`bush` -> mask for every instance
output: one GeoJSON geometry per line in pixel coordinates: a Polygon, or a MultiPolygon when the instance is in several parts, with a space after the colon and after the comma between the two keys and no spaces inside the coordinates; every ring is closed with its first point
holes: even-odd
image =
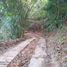
{"type": "MultiPolygon", "coordinates": [[[[32,9],[31,9],[29,17],[34,19],[41,20],[39,19],[44,19],[43,22],[43,26],[45,30],[45,27],[47,31],[52,31],[60,27],[64,24],[67,19],[66,20],[67,16],[67,1],[65,0],[37,0],[33,5],[32,9]],[[45,18],[48,18],[46,22],[45,20],[47,19],[45,18]],[[44,21],[45,21],[45,22],[44,22],[44,21]]],[[[31,4],[32,4],[32,3],[31,2],[31,4]]]]}
{"type": "Polygon", "coordinates": [[[24,27],[23,29],[23,20],[25,20],[26,16],[26,14],[27,8],[26,11],[23,5],[23,2],[20,0],[0,0],[0,39],[3,40],[1,39],[5,40],[10,38],[14,39],[18,37],[18,38],[21,37],[24,27]]]}

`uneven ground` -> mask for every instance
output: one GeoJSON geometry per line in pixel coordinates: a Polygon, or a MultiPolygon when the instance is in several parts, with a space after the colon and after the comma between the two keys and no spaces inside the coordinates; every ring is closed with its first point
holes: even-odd
{"type": "Polygon", "coordinates": [[[36,41],[27,46],[27,49],[26,47],[22,53],[23,55],[23,60],[21,66],[22,67],[28,67],[29,64],[32,56],[34,53],[34,51],[37,45],[37,41],[38,42],[41,35],[41,33],[36,34],[32,32],[28,32],[30,33],[26,33],[25,36],[29,38],[29,37],[33,37],[31,38],[36,37],[36,41]]]}
{"type": "Polygon", "coordinates": [[[0,55],[1,55],[7,51],[7,50],[12,48],[13,47],[14,47],[19,43],[22,41],[23,41],[27,38],[19,38],[12,40],[12,39],[4,41],[0,41],[0,55]]]}
{"type": "MultiPolygon", "coordinates": [[[[66,43],[67,45],[67,38],[66,40],[67,33],[66,35],[67,32],[62,31],[64,32],[60,31],[54,32],[56,31],[49,33],[44,34],[46,35],[44,37],[42,33],[34,33],[30,32],[32,33],[27,33],[27,35],[31,37],[35,37],[39,39],[41,37],[45,38],[46,40],[46,50],[45,48],[46,52],[47,55],[45,59],[46,60],[43,66],[44,67],[44,66],[47,67],[67,67],[67,48],[66,43]],[[62,33],[62,34],[61,35],[61,33],[62,33]],[[63,38],[64,38],[64,39],[63,40],[63,38]],[[46,63],[46,64],[45,65],[45,63],[46,63]]],[[[41,42],[42,42],[42,41],[41,40],[41,42]]],[[[35,54],[35,53],[34,52],[34,54],[35,54]]],[[[22,65],[22,67],[23,67],[23,66],[22,65]]],[[[27,66],[26,65],[26,67],[27,67],[27,66]]]]}
{"type": "MultiPolygon", "coordinates": [[[[61,34],[60,36],[61,32],[57,33],[59,32],[56,32],[46,33],[45,36],[41,33],[35,32],[36,33],[31,32],[27,32],[26,34],[25,32],[25,37],[30,38],[28,37],[33,37],[31,38],[36,37],[36,42],[30,43],[33,45],[29,45],[23,50],[22,55],[23,53],[23,57],[22,61],[23,59],[21,66],[19,67],[28,67],[28,66],[30,63],[30,61],[34,54],[37,54],[35,53],[37,48],[36,48],[38,44],[38,43],[42,43],[43,44],[42,42],[44,37],[45,41],[46,39],[46,44],[47,45],[44,44],[45,47],[46,46],[46,49],[45,48],[46,54],[45,58],[42,59],[44,59],[44,63],[43,63],[42,67],[67,67],[67,46],[66,48],[67,43],[67,39],[65,38],[63,39],[61,34]]],[[[64,34],[66,34],[64,31],[63,35],[65,35],[66,38],[66,35],[64,34]]],[[[44,46],[41,47],[39,48],[42,48],[44,46]]],[[[37,51],[39,51],[38,49],[37,51]]],[[[43,53],[45,53],[44,51],[43,53]]]]}
{"type": "MultiPolygon", "coordinates": [[[[47,42],[47,52],[50,58],[51,58],[50,62],[55,63],[57,65],[56,67],[67,67],[67,60],[66,60],[67,59],[67,31],[64,30],[59,30],[55,32],[55,31],[48,34],[48,33],[46,33],[46,37],[45,38],[46,38],[46,42],[47,42]],[[60,64],[58,65],[58,64],[60,64]],[[55,62],[56,62],[56,63],[55,62]]],[[[54,65],[55,66],[55,65],[54,65]]]]}

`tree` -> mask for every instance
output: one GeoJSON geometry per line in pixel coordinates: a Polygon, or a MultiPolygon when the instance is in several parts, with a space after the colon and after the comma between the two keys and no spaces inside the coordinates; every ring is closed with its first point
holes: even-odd
{"type": "Polygon", "coordinates": [[[14,39],[14,38],[20,37],[22,35],[22,32],[24,28],[24,25],[23,24],[25,24],[23,23],[23,20],[25,20],[25,19],[27,16],[26,16],[26,10],[27,10],[26,5],[24,9],[24,5],[23,4],[24,4],[24,2],[22,2],[22,0],[0,0],[0,39],[8,39],[11,38],[14,39]],[[26,8],[26,9],[25,9],[26,8]]]}
{"type": "MultiPolygon", "coordinates": [[[[54,29],[57,29],[57,28],[62,27],[66,19],[67,20],[66,18],[67,18],[67,1],[66,0],[37,0],[37,1],[35,1],[35,3],[33,5],[32,9],[31,8],[30,15],[29,16],[30,18],[33,18],[33,19],[45,19],[43,20],[43,24],[45,29],[46,28],[48,31],[53,31],[54,29]],[[47,20],[46,19],[47,19],[47,20]],[[46,21],[45,21],[46,20],[46,21]]],[[[31,4],[33,3],[32,1],[31,2],[32,2],[31,4]]]]}

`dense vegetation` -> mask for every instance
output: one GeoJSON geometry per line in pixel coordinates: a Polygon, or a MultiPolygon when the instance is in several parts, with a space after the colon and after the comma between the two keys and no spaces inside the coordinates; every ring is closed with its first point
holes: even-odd
{"type": "Polygon", "coordinates": [[[22,33],[25,28],[25,25],[29,23],[27,23],[23,22],[27,19],[42,20],[43,28],[49,31],[53,31],[53,30],[63,26],[66,22],[67,20],[67,0],[0,0],[0,37],[1,41],[3,39],[7,39],[11,38],[13,39],[19,37],[21,37],[22,33]]]}
{"type": "Polygon", "coordinates": [[[13,38],[20,37],[23,30],[23,22],[22,24],[23,20],[27,17],[25,17],[26,11],[24,7],[22,6],[24,6],[22,1],[20,0],[0,0],[0,39],[4,39],[13,38]]]}
{"type": "Polygon", "coordinates": [[[65,0],[37,0],[37,2],[33,5],[35,6],[31,9],[30,13],[31,17],[39,20],[39,19],[43,19],[43,23],[45,29],[46,27],[46,30],[51,31],[58,28],[63,26],[63,24],[65,24],[67,16],[67,1],[65,0]]]}

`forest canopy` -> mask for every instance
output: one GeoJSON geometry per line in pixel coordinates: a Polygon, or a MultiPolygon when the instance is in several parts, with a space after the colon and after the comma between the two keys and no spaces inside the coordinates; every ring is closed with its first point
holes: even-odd
{"type": "Polygon", "coordinates": [[[67,21],[67,0],[0,0],[0,40],[5,39],[3,40],[11,38],[12,39],[13,39],[21,37],[23,31],[24,31],[26,23],[24,21],[27,19],[42,20],[43,28],[44,29],[46,29],[48,31],[53,31],[53,30],[63,26],[67,21]]]}

